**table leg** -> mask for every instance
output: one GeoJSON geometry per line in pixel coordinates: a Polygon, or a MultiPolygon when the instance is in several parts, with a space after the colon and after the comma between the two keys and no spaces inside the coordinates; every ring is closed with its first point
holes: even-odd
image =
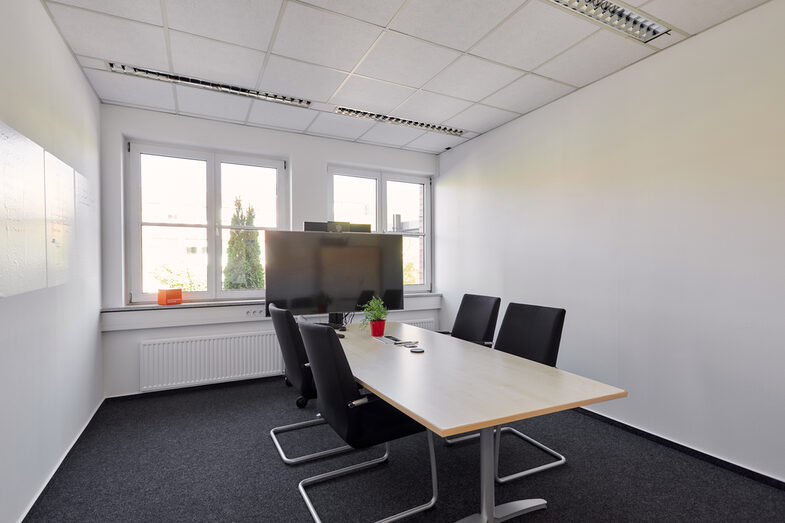
{"type": "Polygon", "coordinates": [[[490,427],[480,430],[480,465],[481,499],[480,512],[460,520],[458,523],[498,523],[519,515],[548,507],[544,499],[528,499],[515,501],[495,506],[495,484],[494,445],[494,428],[490,427]]]}
{"type": "Polygon", "coordinates": [[[481,521],[486,522],[494,521],[495,511],[495,484],[494,435],[493,428],[481,429],[480,438],[480,470],[481,492],[481,506],[480,511],[481,521]]]}

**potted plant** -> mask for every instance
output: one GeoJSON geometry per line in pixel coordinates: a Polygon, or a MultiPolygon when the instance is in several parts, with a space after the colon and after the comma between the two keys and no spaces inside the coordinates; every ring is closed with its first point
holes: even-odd
{"type": "Polygon", "coordinates": [[[370,323],[371,327],[371,336],[376,337],[380,337],[384,335],[385,321],[388,311],[381,298],[374,295],[361,309],[365,316],[362,325],[364,326],[370,323]]]}

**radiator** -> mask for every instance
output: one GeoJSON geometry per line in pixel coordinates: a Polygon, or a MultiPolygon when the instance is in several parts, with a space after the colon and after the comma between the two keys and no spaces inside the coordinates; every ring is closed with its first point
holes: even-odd
{"type": "Polygon", "coordinates": [[[284,366],[280,350],[275,333],[271,331],[226,335],[156,340],[147,340],[140,343],[140,392],[176,388],[243,379],[277,375],[283,374],[284,366]]]}
{"type": "Polygon", "coordinates": [[[407,321],[403,321],[402,323],[430,330],[435,330],[435,320],[427,318],[419,319],[407,321]]]}

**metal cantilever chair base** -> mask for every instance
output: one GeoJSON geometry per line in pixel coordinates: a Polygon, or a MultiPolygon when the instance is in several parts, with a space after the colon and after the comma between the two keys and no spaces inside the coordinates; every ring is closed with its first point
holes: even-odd
{"type": "MultiPolygon", "coordinates": [[[[502,484],[546,470],[560,466],[566,463],[566,458],[562,455],[530,437],[511,427],[506,426],[495,430],[494,449],[495,479],[496,483],[502,484]],[[499,457],[500,441],[502,432],[508,432],[533,445],[557,459],[556,461],[515,473],[504,476],[499,476],[499,457]]],[[[467,435],[451,438],[445,438],[445,444],[450,445],[479,438],[480,433],[475,433],[467,435]]]]}
{"type": "Polygon", "coordinates": [[[270,431],[270,435],[283,462],[289,465],[294,465],[348,452],[354,450],[352,447],[347,445],[314,453],[308,454],[303,456],[291,458],[286,455],[278,439],[277,435],[281,433],[292,431],[314,426],[325,424],[326,420],[317,415],[316,419],[306,421],[274,428],[270,431]]]}
{"type": "MultiPolygon", "coordinates": [[[[298,488],[306,504],[311,515],[316,523],[322,523],[305,489],[307,486],[322,482],[359,471],[367,469],[383,463],[387,461],[389,457],[389,442],[385,444],[385,452],[383,456],[367,461],[340,469],[304,479],[299,483],[298,488]]],[[[427,503],[411,508],[380,520],[376,523],[390,523],[429,509],[433,507],[437,500],[438,489],[437,482],[437,475],[432,431],[427,431],[432,485],[432,497],[427,503]]]]}

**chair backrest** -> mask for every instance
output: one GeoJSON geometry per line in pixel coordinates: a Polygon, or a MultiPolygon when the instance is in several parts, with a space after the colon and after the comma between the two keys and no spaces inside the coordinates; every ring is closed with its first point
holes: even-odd
{"type": "Polygon", "coordinates": [[[510,303],[507,308],[494,346],[495,349],[529,359],[536,362],[555,367],[557,360],[564,321],[566,313],[565,309],[515,303],[510,303]]]}
{"type": "Polygon", "coordinates": [[[498,297],[468,294],[464,294],[451,332],[453,337],[476,343],[492,342],[501,301],[498,297]]]}
{"type": "Polygon", "coordinates": [[[319,392],[319,406],[321,415],[336,432],[340,436],[347,442],[351,442],[354,431],[358,429],[359,419],[355,413],[360,409],[352,409],[347,405],[361,397],[352,372],[336,333],[331,327],[307,323],[301,323],[300,328],[316,387],[319,392]]]}
{"type": "Polygon", "coordinates": [[[293,386],[297,388],[302,396],[307,399],[316,398],[316,392],[311,371],[306,365],[308,360],[299,328],[291,312],[277,307],[272,303],[268,305],[276,334],[282,353],[286,370],[286,376],[293,386]]]}

